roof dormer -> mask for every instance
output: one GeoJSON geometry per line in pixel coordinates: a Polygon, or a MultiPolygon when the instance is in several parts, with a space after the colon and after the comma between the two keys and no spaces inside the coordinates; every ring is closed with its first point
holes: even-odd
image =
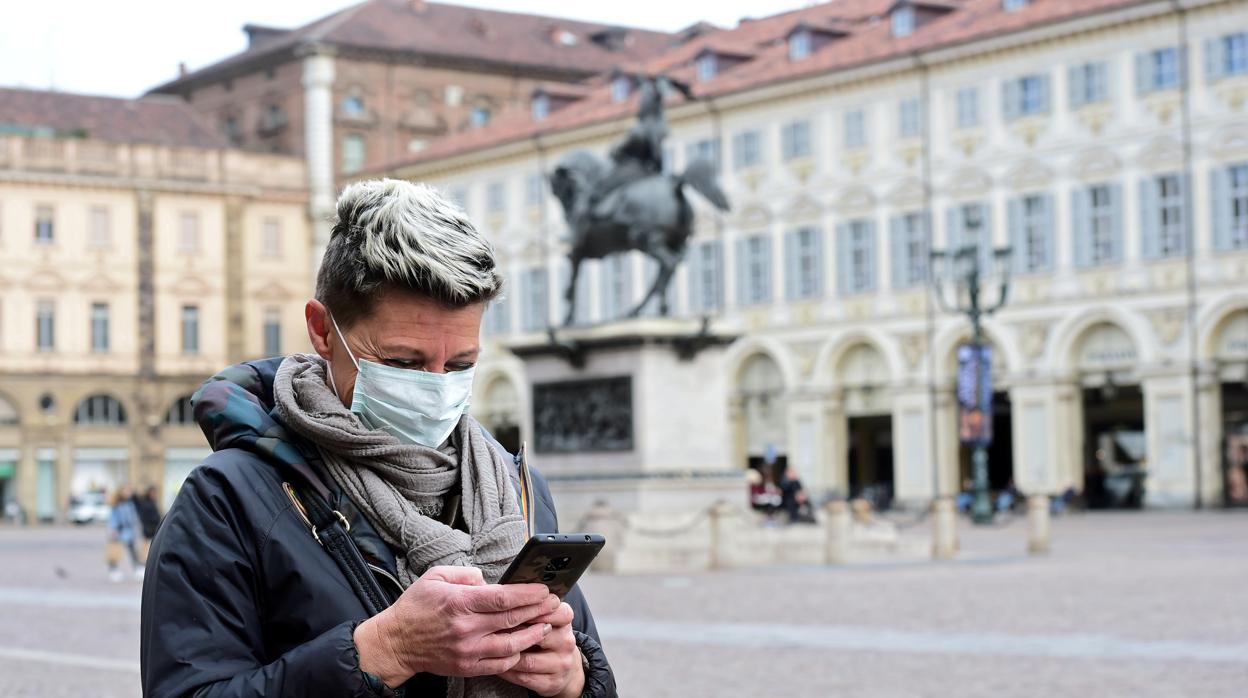
{"type": "Polygon", "coordinates": [[[955,9],[957,6],[945,0],[898,0],[889,8],[890,27],[891,35],[896,38],[907,37],[928,22],[942,16],[955,9]]]}
{"type": "Polygon", "coordinates": [[[543,121],[552,113],[582,98],[585,93],[585,88],[569,84],[552,84],[539,87],[533,91],[530,101],[531,115],[534,121],[543,121]]]}
{"type": "Polygon", "coordinates": [[[803,21],[794,26],[786,36],[789,59],[793,61],[801,60],[818,51],[830,42],[848,35],[848,31],[829,25],[821,25],[803,21]]]}
{"type": "Polygon", "coordinates": [[[737,65],[751,59],[750,55],[736,50],[712,47],[707,46],[700,51],[694,58],[695,75],[698,82],[708,81],[737,65]]]}

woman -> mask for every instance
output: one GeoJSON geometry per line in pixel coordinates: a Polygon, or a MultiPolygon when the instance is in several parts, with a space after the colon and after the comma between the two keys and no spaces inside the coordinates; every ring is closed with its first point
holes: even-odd
{"type": "Polygon", "coordinates": [[[615,696],[615,685],[583,595],[575,588],[563,604],[541,585],[494,584],[531,532],[557,531],[551,494],[538,474],[531,473],[535,497],[520,497],[518,464],[467,413],[483,310],[502,288],[492,249],[459,209],[428,188],[391,180],[354,183],[338,199],[337,218],[305,316],[314,353],[248,363],[226,369],[204,385],[194,398],[196,416],[215,451],[184,483],[154,542],[142,603],[142,678],[146,696],[390,695],[401,686],[406,696],[615,696]]]}
{"type": "Polygon", "coordinates": [[[144,575],[144,566],[140,561],[136,547],[139,533],[139,519],[132,499],[133,489],[127,485],[123,485],[114,494],[108,521],[109,543],[110,551],[107,556],[110,580],[114,582],[122,581],[122,573],[119,568],[121,553],[117,548],[122,548],[128,553],[135,579],[142,579],[144,575]]]}

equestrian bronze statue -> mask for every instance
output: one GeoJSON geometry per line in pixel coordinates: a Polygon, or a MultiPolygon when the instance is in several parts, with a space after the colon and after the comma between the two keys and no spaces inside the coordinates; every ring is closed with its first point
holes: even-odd
{"type": "Polygon", "coordinates": [[[693,227],[694,213],[683,191],[687,184],[723,212],[730,206],[717,181],[716,164],[704,159],[692,160],[681,174],[663,173],[663,142],[667,134],[663,102],[667,86],[675,87],[691,98],[688,87],[663,77],[641,77],[639,117],[624,140],[612,148],[610,162],[588,151],[573,151],[561,160],[550,176],[552,191],[562,205],[571,234],[569,255],[571,270],[566,291],[567,309],[564,325],[570,325],[575,317],[576,287],[581,261],[639,249],[657,262],[659,270],[647,294],[627,316],[635,317],[656,294],[661,316],[669,313],[666,290],[685,252],[693,227]]]}

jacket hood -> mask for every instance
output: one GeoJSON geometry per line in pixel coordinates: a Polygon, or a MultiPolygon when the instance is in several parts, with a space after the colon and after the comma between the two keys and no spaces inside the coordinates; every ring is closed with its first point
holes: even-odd
{"type": "Polygon", "coordinates": [[[251,452],[267,461],[306,467],[306,461],[292,436],[277,418],[273,395],[274,376],[284,357],[276,357],[232,365],[207,380],[191,398],[195,419],[214,451],[236,448],[251,452]]]}

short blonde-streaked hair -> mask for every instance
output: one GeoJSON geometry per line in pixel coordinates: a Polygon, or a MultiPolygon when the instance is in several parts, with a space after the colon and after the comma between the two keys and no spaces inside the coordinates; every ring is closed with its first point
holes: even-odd
{"type": "Polygon", "coordinates": [[[377,297],[386,290],[397,289],[425,296],[453,308],[492,300],[500,294],[503,282],[497,268],[494,250],[459,207],[430,186],[393,179],[359,181],[347,187],[337,200],[336,219],[317,277],[316,295],[343,328],[369,313],[377,297]]]}

